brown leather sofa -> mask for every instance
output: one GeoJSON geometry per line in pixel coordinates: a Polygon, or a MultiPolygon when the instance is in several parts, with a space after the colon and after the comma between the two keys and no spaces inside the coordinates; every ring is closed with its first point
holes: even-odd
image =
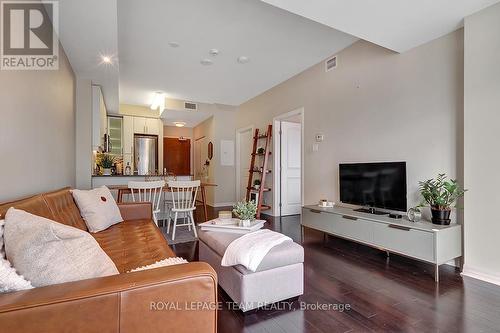
{"type": "MultiPolygon", "coordinates": [[[[5,332],[161,332],[216,332],[217,277],[213,269],[206,263],[196,262],[131,273],[124,273],[133,268],[150,264],[162,259],[175,256],[160,231],[152,221],[151,207],[149,203],[128,203],[119,205],[124,221],[96,234],[92,234],[103,249],[115,263],[121,274],[118,275],[72,282],[4,294],[0,294],[0,331],[5,332]]],[[[14,207],[87,231],[86,226],[68,188],[42,194],[0,205],[0,217],[4,216],[9,207],[14,207]]]]}

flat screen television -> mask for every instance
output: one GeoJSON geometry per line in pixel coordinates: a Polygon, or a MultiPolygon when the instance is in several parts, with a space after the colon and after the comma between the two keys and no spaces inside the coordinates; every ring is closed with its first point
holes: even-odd
{"type": "Polygon", "coordinates": [[[407,211],[407,193],[406,170],[406,162],[381,162],[377,163],[360,163],[340,164],[339,169],[340,201],[344,203],[362,206],[386,209],[390,210],[403,211],[407,211]]]}

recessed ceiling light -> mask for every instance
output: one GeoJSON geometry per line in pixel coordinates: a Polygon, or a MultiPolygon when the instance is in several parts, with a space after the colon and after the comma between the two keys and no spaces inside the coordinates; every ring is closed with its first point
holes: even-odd
{"type": "Polygon", "coordinates": [[[183,127],[187,124],[184,122],[178,121],[180,122],[174,122],[174,125],[177,127],[183,127]]]}
{"type": "Polygon", "coordinates": [[[100,64],[111,65],[113,64],[114,58],[114,57],[110,55],[106,55],[100,54],[100,64]]]}
{"type": "Polygon", "coordinates": [[[181,45],[177,42],[171,41],[172,42],[168,42],[168,45],[174,48],[176,48],[180,46],[181,45]]]}
{"type": "Polygon", "coordinates": [[[219,50],[214,48],[210,50],[209,49],[209,54],[212,56],[217,56],[219,54],[219,50]]]}
{"type": "Polygon", "coordinates": [[[210,59],[206,58],[204,60],[203,58],[200,62],[201,64],[206,66],[214,64],[212,63],[214,62],[210,59]]]}
{"type": "Polygon", "coordinates": [[[249,62],[250,61],[249,57],[245,56],[241,56],[237,58],[237,62],[241,64],[245,64],[249,62]]]}

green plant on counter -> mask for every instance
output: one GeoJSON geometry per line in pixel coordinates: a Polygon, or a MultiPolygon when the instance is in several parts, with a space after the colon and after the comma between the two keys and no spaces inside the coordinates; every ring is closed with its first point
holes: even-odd
{"type": "Polygon", "coordinates": [[[265,149],[261,147],[257,149],[257,154],[264,154],[265,153],[265,149]]]}
{"type": "Polygon", "coordinates": [[[257,212],[257,205],[254,201],[250,201],[248,202],[239,202],[235,205],[233,207],[233,213],[237,216],[242,220],[254,220],[257,212]]]}
{"type": "Polygon", "coordinates": [[[256,186],[260,186],[261,184],[261,180],[257,179],[255,180],[254,181],[254,185],[256,186]]]}
{"type": "Polygon", "coordinates": [[[462,188],[457,181],[452,179],[448,180],[446,174],[439,174],[435,179],[431,179],[424,181],[420,181],[419,184],[420,192],[424,201],[417,207],[424,207],[426,203],[432,208],[436,210],[449,210],[457,200],[458,198],[462,197],[467,190],[462,188]]]}
{"type": "Polygon", "coordinates": [[[113,165],[115,162],[115,157],[109,154],[105,153],[99,153],[97,157],[97,163],[101,168],[106,169],[110,169],[113,165]]]}

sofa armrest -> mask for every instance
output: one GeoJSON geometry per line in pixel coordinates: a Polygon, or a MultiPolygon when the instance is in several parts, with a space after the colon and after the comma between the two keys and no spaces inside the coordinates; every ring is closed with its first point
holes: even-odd
{"type": "Polygon", "coordinates": [[[217,280],[216,273],[207,263],[194,262],[143,271],[72,282],[0,295],[0,320],[3,329],[7,332],[118,332],[216,332],[217,300],[217,280]]]}
{"type": "Polygon", "coordinates": [[[119,203],[118,206],[123,219],[126,220],[147,219],[152,220],[152,206],[150,202],[131,202],[129,203],[119,203]]]}

